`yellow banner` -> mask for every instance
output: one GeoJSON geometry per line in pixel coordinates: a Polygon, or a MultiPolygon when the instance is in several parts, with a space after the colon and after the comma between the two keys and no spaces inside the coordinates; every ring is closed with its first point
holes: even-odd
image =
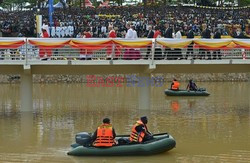
{"type": "Polygon", "coordinates": [[[127,40],[125,39],[121,40],[117,39],[113,39],[113,42],[122,46],[131,47],[136,47],[134,48],[139,47],[145,47],[149,45],[150,44],[152,44],[152,40],[145,40],[147,39],[143,40],[138,40],[140,39],[136,40],[127,40]]]}
{"type": "Polygon", "coordinates": [[[233,41],[231,40],[217,40],[211,39],[213,40],[194,40],[194,43],[200,46],[202,46],[212,48],[217,48],[224,47],[228,45],[233,41]]]}
{"type": "Polygon", "coordinates": [[[110,39],[92,39],[89,38],[85,39],[73,39],[70,41],[70,45],[77,44],[86,45],[90,45],[94,46],[97,45],[97,46],[102,44],[106,44],[110,42],[112,40],[110,39]]]}
{"type": "Polygon", "coordinates": [[[230,44],[225,47],[229,48],[235,48],[237,45],[233,42],[230,43],[230,44]]]}
{"type": "Polygon", "coordinates": [[[51,39],[29,39],[28,42],[33,45],[38,46],[48,46],[46,47],[60,46],[64,45],[69,44],[70,39],[66,39],[65,41],[65,38],[63,42],[62,39],[53,39],[49,38],[51,39]]]}
{"type": "Polygon", "coordinates": [[[160,39],[158,40],[157,38],[156,42],[161,45],[171,48],[184,48],[188,46],[188,45],[192,43],[192,40],[184,39],[186,40],[178,39],[179,40],[175,39],[160,39]]]}
{"type": "Polygon", "coordinates": [[[246,39],[247,40],[233,40],[233,42],[237,45],[241,46],[242,47],[250,48],[250,40],[246,39]]]}
{"type": "Polygon", "coordinates": [[[24,44],[24,40],[19,40],[21,41],[0,41],[0,46],[6,46],[19,44],[20,46],[24,44]]]}

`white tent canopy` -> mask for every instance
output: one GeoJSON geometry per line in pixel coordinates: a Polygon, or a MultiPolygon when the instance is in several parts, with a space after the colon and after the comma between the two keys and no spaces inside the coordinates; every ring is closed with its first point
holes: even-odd
{"type": "MultiPolygon", "coordinates": [[[[60,2],[56,3],[58,4],[53,5],[54,8],[63,8],[63,4],[60,2]]],[[[67,3],[66,6],[67,7],[68,7],[67,3]]]]}

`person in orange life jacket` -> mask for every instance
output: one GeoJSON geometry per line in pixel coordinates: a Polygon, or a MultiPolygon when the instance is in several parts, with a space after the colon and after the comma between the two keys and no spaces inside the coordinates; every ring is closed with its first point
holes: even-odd
{"type": "Polygon", "coordinates": [[[116,135],[115,130],[110,123],[110,119],[108,118],[104,118],[103,120],[103,124],[99,126],[92,136],[93,146],[100,147],[110,147],[116,144],[115,141],[115,139],[116,135]]]}
{"type": "Polygon", "coordinates": [[[198,89],[196,84],[194,84],[196,83],[192,81],[194,80],[189,80],[189,82],[186,89],[189,91],[197,91],[198,89]]]}
{"type": "Polygon", "coordinates": [[[132,130],[132,132],[129,139],[131,141],[129,142],[135,143],[139,143],[149,140],[153,138],[152,134],[148,131],[148,129],[146,125],[148,121],[147,117],[145,116],[144,116],[140,118],[133,127],[132,130]]]}
{"type": "Polygon", "coordinates": [[[179,90],[179,87],[180,83],[174,78],[171,84],[171,90],[177,90],[175,91],[179,90]]]}

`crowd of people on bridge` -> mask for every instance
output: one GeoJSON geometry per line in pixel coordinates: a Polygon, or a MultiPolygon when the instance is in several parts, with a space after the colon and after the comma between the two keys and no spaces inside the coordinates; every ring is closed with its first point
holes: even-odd
{"type": "MultiPolygon", "coordinates": [[[[143,38],[174,38],[181,39],[184,35],[188,38],[193,38],[196,36],[201,36],[201,38],[213,38],[220,39],[224,35],[232,36],[234,38],[249,38],[250,30],[250,13],[248,8],[232,10],[212,9],[189,7],[180,6],[176,7],[166,6],[147,6],[146,9],[141,6],[133,6],[129,7],[93,8],[87,8],[83,10],[77,8],[63,9],[56,9],[53,14],[53,23],[49,25],[48,16],[48,9],[41,9],[38,13],[36,10],[28,11],[18,11],[10,12],[0,11],[0,36],[7,37],[24,37],[79,38],[126,38],[130,39],[143,38]],[[43,16],[42,29],[42,33],[36,33],[36,28],[35,15],[39,14],[43,16]]],[[[204,59],[207,54],[206,59],[221,59],[221,55],[220,50],[212,52],[215,53],[211,56],[207,50],[200,49],[202,55],[198,58],[193,56],[192,43],[188,48],[186,55],[183,55],[181,49],[155,48],[155,59],[187,59],[189,55],[193,59],[204,59]]],[[[140,52],[135,49],[127,49],[124,54],[125,59],[141,59],[140,52]],[[135,58],[130,57],[132,52],[135,58]]],[[[87,55],[81,49],[80,54],[80,59],[91,59],[91,55],[87,55]]],[[[148,54],[142,58],[147,59],[150,52],[150,46],[146,53],[148,54]]],[[[43,51],[39,52],[40,57],[46,56],[43,51]]],[[[52,56],[52,50],[47,55],[52,56]]]]}
{"type": "Polygon", "coordinates": [[[205,23],[213,36],[217,30],[222,35],[230,35],[239,38],[245,38],[250,32],[250,15],[249,8],[232,10],[212,9],[189,7],[179,6],[181,7],[159,6],[149,6],[145,9],[141,6],[135,6],[127,7],[123,7],[97,8],[87,8],[82,10],[78,8],[64,9],[56,9],[53,14],[53,24],[51,25],[51,29],[48,28],[50,25],[48,21],[48,9],[41,9],[38,13],[36,10],[28,11],[16,11],[10,12],[0,11],[0,25],[2,36],[7,37],[15,36],[30,37],[37,37],[36,30],[35,15],[39,14],[43,15],[43,26],[48,32],[51,37],[59,38],[66,37],[85,37],[84,32],[91,32],[91,37],[102,38],[109,37],[109,31],[108,29],[111,25],[115,31],[117,37],[125,37],[127,32],[126,26],[128,23],[132,25],[139,38],[143,37],[147,37],[150,26],[153,27],[153,31],[159,31],[161,37],[166,37],[195,36],[201,35],[205,28],[205,23]],[[171,29],[171,34],[166,33],[167,24],[171,29]]]}

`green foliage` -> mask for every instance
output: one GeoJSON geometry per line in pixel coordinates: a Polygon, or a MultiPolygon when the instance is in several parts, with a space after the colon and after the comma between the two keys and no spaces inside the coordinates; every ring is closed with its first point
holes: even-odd
{"type": "Polygon", "coordinates": [[[75,0],[75,1],[72,5],[72,7],[79,7],[80,5],[80,0],[75,0]]]}
{"type": "Polygon", "coordinates": [[[250,0],[238,0],[238,2],[240,5],[241,6],[249,6],[250,4],[250,0]]]}

